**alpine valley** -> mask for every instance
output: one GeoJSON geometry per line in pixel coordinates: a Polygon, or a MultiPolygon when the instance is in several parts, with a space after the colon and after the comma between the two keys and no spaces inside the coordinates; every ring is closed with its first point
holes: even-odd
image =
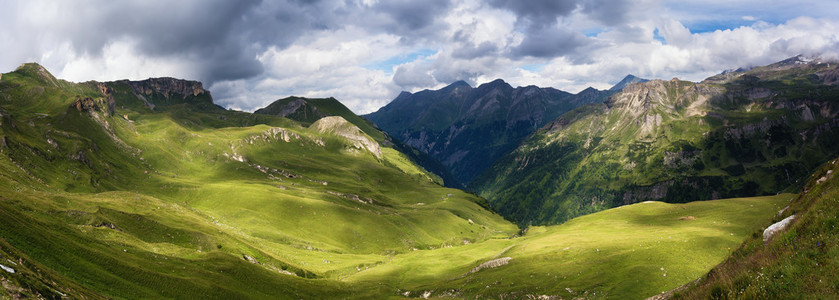
{"type": "Polygon", "coordinates": [[[781,298],[835,297],[839,286],[839,249],[836,242],[839,133],[839,63],[796,57],[768,66],[723,73],[700,82],[645,80],[630,75],[610,90],[588,89],[576,94],[531,86],[514,88],[500,79],[474,88],[460,81],[439,90],[402,94],[376,113],[359,117],[334,98],[285,97],[251,114],[219,107],[200,82],[169,78],[76,83],[58,79],[42,66],[29,62],[0,78],[0,298],[101,299],[191,298],[222,299],[315,299],[502,298],[506,299],[781,298]]]}

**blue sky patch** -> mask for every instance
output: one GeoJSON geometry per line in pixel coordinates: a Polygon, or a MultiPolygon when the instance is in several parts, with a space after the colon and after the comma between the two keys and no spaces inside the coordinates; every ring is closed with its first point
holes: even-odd
{"type": "Polygon", "coordinates": [[[518,67],[524,70],[537,73],[542,71],[547,64],[548,63],[540,63],[536,64],[526,64],[518,67]]]}
{"type": "Polygon", "coordinates": [[[412,52],[391,57],[386,60],[382,61],[374,62],[363,66],[364,68],[372,70],[381,70],[388,74],[393,74],[393,67],[399,65],[409,62],[414,61],[421,57],[427,57],[435,54],[440,50],[428,48],[424,48],[412,52]]]}

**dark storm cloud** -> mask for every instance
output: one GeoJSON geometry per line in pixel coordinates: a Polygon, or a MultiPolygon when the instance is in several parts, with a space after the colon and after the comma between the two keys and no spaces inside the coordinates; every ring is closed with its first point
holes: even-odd
{"type": "Polygon", "coordinates": [[[506,0],[490,0],[489,4],[495,7],[509,10],[516,15],[518,24],[525,35],[521,44],[511,49],[510,54],[513,58],[530,57],[549,58],[575,54],[579,49],[588,48],[596,44],[580,33],[562,27],[560,20],[576,12],[581,13],[606,26],[618,26],[626,22],[626,14],[631,10],[628,1],[622,0],[576,0],[572,1],[564,0],[557,1],[553,0],[526,1],[506,0]]]}
{"type": "Polygon", "coordinates": [[[392,34],[400,37],[402,43],[409,45],[421,43],[434,43],[440,39],[447,28],[447,24],[439,22],[440,18],[446,16],[452,5],[452,1],[446,0],[413,1],[409,0],[394,0],[390,1],[381,1],[370,6],[361,4],[347,5],[336,11],[336,16],[348,24],[362,28],[371,33],[381,33],[392,34]]]}
{"type": "Polygon", "coordinates": [[[383,1],[376,5],[376,9],[389,15],[396,26],[402,31],[409,31],[422,29],[432,24],[437,17],[442,16],[445,11],[451,6],[451,2],[447,0],[439,0],[421,1],[404,0],[400,1],[383,1]]]}
{"type": "Polygon", "coordinates": [[[499,51],[498,47],[494,43],[488,42],[483,42],[477,46],[472,43],[467,43],[455,49],[452,53],[452,57],[456,58],[465,59],[471,59],[493,55],[497,54],[499,51]]]}
{"type": "Polygon", "coordinates": [[[437,20],[452,4],[446,0],[420,1],[383,1],[370,6],[340,0],[230,1],[206,1],[202,0],[166,1],[111,1],[90,3],[97,9],[86,9],[84,5],[66,4],[65,25],[58,29],[68,36],[77,50],[94,56],[99,55],[107,44],[118,39],[127,38],[136,42],[136,52],[152,57],[166,57],[188,61],[203,82],[209,85],[216,81],[231,80],[253,77],[262,73],[263,67],[256,57],[270,47],[284,49],[302,37],[314,32],[338,30],[347,26],[356,26],[372,32],[376,31],[399,35],[408,41],[427,38],[440,31],[435,25],[437,20]]]}
{"type": "Polygon", "coordinates": [[[607,26],[611,26],[620,24],[626,20],[626,14],[630,12],[632,3],[627,0],[537,0],[531,1],[509,0],[489,0],[489,4],[495,7],[508,10],[516,14],[519,22],[528,27],[534,26],[538,27],[549,26],[555,24],[558,18],[564,17],[579,9],[581,13],[585,14],[607,26]]]}
{"type": "Polygon", "coordinates": [[[591,44],[587,38],[578,32],[568,30],[554,26],[535,29],[528,32],[521,44],[514,48],[511,54],[515,57],[522,57],[526,56],[544,58],[548,58],[572,54],[576,52],[578,48],[591,44]]]}
{"type": "MultiPolygon", "coordinates": [[[[139,54],[154,58],[165,57],[189,62],[193,69],[208,85],[216,81],[246,78],[261,74],[264,69],[256,57],[270,46],[285,48],[308,32],[338,29],[346,21],[335,15],[336,10],[344,4],[339,1],[302,1],[298,0],[278,1],[243,0],[239,1],[212,1],[196,0],[166,1],[92,1],[83,4],[66,2],[57,4],[57,19],[32,21],[36,28],[22,28],[35,34],[48,36],[50,40],[67,40],[80,55],[100,56],[104,48],[114,41],[127,40],[134,43],[134,50],[139,54]]],[[[393,20],[409,20],[410,28],[426,25],[427,21],[421,17],[408,18],[407,12],[413,10],[423,12],[415,7],[402,10],[393,20]]],[[[399,6],[393,6],[388,9],[400,12],[399,6]]]]}
{"type": "Polygon", "coordinates": [[[627,15],[631,10],[633,4],[626,0],[581,0],[582,13],[583,13],[607,26],[614,26],[624,24],[627,20],[627,15]]]}

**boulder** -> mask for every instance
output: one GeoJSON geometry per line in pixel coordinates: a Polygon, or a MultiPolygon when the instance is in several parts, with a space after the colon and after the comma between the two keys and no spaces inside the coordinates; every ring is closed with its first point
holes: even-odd
{"type": "Polygon", "coordinates": [[[796,215],[792,215],[778,222],[771,225],[764,230],[763,235],[763,241],[766,242],[770,239],[777,233],[783,230],[795,219],[796,215]]]}

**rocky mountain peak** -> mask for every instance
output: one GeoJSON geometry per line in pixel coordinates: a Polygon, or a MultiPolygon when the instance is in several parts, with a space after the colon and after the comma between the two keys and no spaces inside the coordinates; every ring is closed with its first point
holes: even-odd
{"type": "Polygon", "coordinates": [[[595,93],[599,92],[600,91],[595,88],[591,87],[587,87],[587,88],[579,92],[578,95],[583,95],[595,93]]]}
{"type": "Polygon", "coordinates": [[[626,76],[619,82],[609,89],[611,91],[621,91],[627,86],[634,83],[645,82],[649,81],[649,80],[637,77],[631,74],[629,74],[626,76]]]}
{"type": "Polygon", "coordinates": [[[472,87],[466,81],[462,80],[457,80],[459,81],[456,81],[447,86],[448,87],[454,88],[461,87],[472,87]]]}
{"type": "Polygon", "coordinates": [[[478,87],[480,89],[513,89],[513,87],[503,80],[501,79],[496,79],[492,81],[484,84],[483,84],[478,87]]]}

